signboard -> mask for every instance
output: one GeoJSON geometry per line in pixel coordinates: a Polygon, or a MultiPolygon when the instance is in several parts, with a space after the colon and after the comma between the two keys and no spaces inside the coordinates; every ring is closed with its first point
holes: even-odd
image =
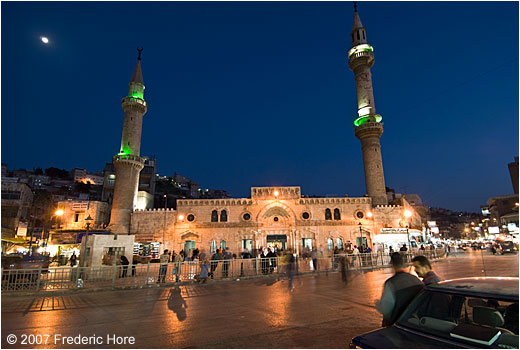
{"type": "Polygon", "coordinates": [[[497,226],[492,226],[488,227],[488,230],[489,234],[496,234],[500,233],[499,227],[497,226]]]}
{"type": "Polygon", "coordinates": [[[437,227],[431,227],[430,232],[435,234],[439,234],[439,228],[437,227]]]}
{"type": "Polygon", "coordinates": [[[508,223],[507,228],[508,228],[508,232],[513,233],[517,233],[519,231],[517,226],[516,223],[508,223]]]}
{"type": "Polygon", "coordinates": [[[17,232],[17,236],[23,236],[23,237],[27,236],[27,232],[28,224],[23,222],[20,222],[18,226],[17,232]]]}
{"type": "Polygon", "coordinates": [[[432,227],[436,227],[437,225],[436,226],[436,221],[427,221],[427,225],[431,228],[432,227]]]}
{"type": "Polygon", "coordinates": [[[404,233],[405,234],[407,233],[407,229],[405,228],[381,228],[380,231],[381,234],[400,234],[404,233]]]}
{"type": "Polygon", "coordinates": [[[80,211],[87,210],[88,206],[88,203],[86,202],[73,202],[72,205],[72,210],[75,211],[80,211]]]}

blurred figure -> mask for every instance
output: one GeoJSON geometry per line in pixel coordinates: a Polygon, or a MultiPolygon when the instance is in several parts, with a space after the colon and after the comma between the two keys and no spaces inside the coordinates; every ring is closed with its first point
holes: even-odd
{"type": "Polygon", "coordinates": [[[289,290],[291,293],[294,289],[293,283],[295,272],[296,274],[296,260],[295,256],[292,251],[292,249],[291,248],[288,252],[287,267],[287,273],[289,281],[289,290]]]}
{"type": "Polygon", "coordinates": [[[261,261],[262,274],[267,274],[269,270],[269,262],[268,249],[264,247],[260,255],[261,261]]]}
{"type": "Polygon", "coordinates": [[[163,253],[160,257],[160,266],[158,279],[157,283],[161,283],[161,279],[163,284],[165,282],[166,274],[167,272],[169,259],[170,257],[168,253],[168,249],[165,249],[163,253]]]}
{"type": "Polygon", "coordinates": [[[218,260],[221,260],[222,257],[220,253],[220,249],[217,249],[215,253],[214,253],[211,258],[210,271],[210,275],[212,280],[214,277],[214,271],[217,269],[218,265],[218,260]]]}
{"type": "Polygon", "coordinates": [[[228,273],[230,261],[232,258],[232,254],[224,248],[222,250],[222,258],[224,259],[223,264],[222,276],[226,278],[228,277],[228,273]]]}
{"type": "Polygon", "coordinates": [[[207,280],[209,275],[209,271],[208,271],[210,267],[209,262],[204,253],[203,252],[200,256],[200,274],[197,276],[195,276],[199,283],[206,283],[207,280]]]}
{"type": "Polygon", "coordinates": [[[383,292],[380,300],[376,305],[376,307],[383,316],[382,326],[387,327],[392,325],[412,300],[424,287],[423,283],[416,277],[407,272],[406,272],[404,260],[402,255],[396,252],[391,255],[391,263],[395,273],[394,275],[385,281],[383,292]]]}
{"type": "Polygon", "coordinates": [[[181,268],[184,260],[184,250],[181,250],[175,257],[174,259],[175,269],[176,282],[179,282],[179,277],[181,272],[181,268]]]}
{"type": "Polygon", "coordinates": [[[120,258],[121,265],[123,266],[122,269],[122,273],[121,277],[124,278],[127,276],[127,271],[129,263],[129,260],[125,257],[127,256],[122,255],[120,258]]]}
{"type": "Polygon", "coordinates": [[[75,252],[73,252],[72,256],[70,258],[70,266],[73,267],[76,265],[77,259],[77,255],[76,257],[75,252]]]}

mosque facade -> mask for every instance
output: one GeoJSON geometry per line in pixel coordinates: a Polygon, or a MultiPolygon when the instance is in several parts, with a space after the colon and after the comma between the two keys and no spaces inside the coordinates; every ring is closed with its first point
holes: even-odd
{"type": "MultiPolygon", "coordinates": [[[[299,187],[252,187],[250,198],[212,199],[192,199],[178,200],[176,210],[166,209],[135,210],[137,176],[142,166],[139,152],[142,124],[147,105],[144,99],[144,84],[141,69],[140,56],[130,83],[129,95],[122,100],[125,117],[120,153],[113,158],[116,169],[116,182],[110,227],[114,233],[135,235],[135,241],[143,243],[158,243],[163,248],[177,251],[198,248],[202,251],[212,252],[219,248],[227,248],[237,253],[245,249],[250,250],[271,246],[281,249],[292,249],[298,252],[307,249],[331,250],[352,245],[372,246],[379,236],[391,233],[408,232],[410,227],[418,228],[421,224],[421,218],[402,197],[398,204],[389,205],[387,199],[381,152],[380,138],[383,132],[382,116],[376,113],[371,73],[374,62],[373,47],[367,43],[366,31],[355,8],[353,26],[351,34],[352,48],[348,51],[349,67],[354,73],[358,103],[358,115],[354,122],[354,134],[361,142],[367,195],[360,197],[317,198],[305,196],[299,187]]],[[[416,236],[420,231],[414,230],[416,236]]]]}

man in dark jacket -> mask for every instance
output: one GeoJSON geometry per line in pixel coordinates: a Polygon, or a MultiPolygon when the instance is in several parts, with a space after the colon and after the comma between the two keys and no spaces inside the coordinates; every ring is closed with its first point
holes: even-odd
{"type": "Polygon", "coordinates": [[[423,278],[423,282],[425,286],[433,283],[437,283],[441,281],[440,277],[433,271],[430,262],[425,256],[419,255],[413,258],[412,261],[414,268],[416,272],[419,277],[423,278]]]}
{"type": "Polygon", "coordinates": [[[394,276],[391,277],[385,281],[384,288],[381,298],[376,306],[379,312],[383,314],[383,328],[393,324],[412,300],[423,288],[423,283],[416,277],[407,272],[406,273],[403,256],[396,252],[391,255],[391,263],[395,272],[394,276]]]}
{"type": "Polygon", "coordinates": [[[215,278],[214,277],[214,271],[217,269],[219,260],[223,259],[222,258],[222,256],[220,253],[220,249],[217,249],[215,253],[213,254],[211,258],[210,273],[211,279],[215,278]]]}

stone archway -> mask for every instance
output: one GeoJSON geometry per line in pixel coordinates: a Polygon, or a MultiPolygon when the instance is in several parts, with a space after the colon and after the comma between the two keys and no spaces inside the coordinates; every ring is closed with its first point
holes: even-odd
{"type": "Polygon", "coordinates": [[[296,216],[293,210],[285,204],[277,201],[275,201],[264,206],[256,216],[256,220],[258,224],[258,234],[257,238],[258,246],[264,246],[263,247],[271,245],[280,249],[294,248],[294,241],[292,233],[296,227],[296,216]]]}

